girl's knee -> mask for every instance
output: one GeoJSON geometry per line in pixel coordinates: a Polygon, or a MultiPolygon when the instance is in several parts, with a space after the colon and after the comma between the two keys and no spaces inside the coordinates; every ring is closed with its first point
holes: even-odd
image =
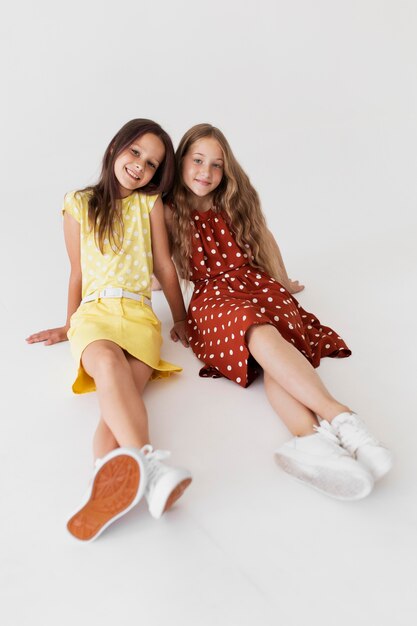
{"type": "Polygon", "coordinates": [[[104,345],[95,348],[94,352],[84,353],[82,361],[85,368],[91,376],[95,378],[98,376],[104,376],[124,368],[128,370],[129,366],[127,360],[121,348],[104,345]]]}
{"type": "Polygon", "coordinates": [[[255,324],[250,327],[246,333],[246,339],[249,346],[249,341],[259,338],[263,338],[272,337],[281,339],[282,337],[278,330],[271,324],[267,323],[261,324],[255,324]]]}

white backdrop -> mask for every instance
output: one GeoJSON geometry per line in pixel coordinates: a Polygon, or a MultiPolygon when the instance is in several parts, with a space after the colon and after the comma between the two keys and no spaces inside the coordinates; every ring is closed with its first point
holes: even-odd
{"type": "MultiPolygon", "coordinates": [[[[34,600],[29,591],[36,576],[24,557],[14,557],[13,544],[27,534],[25,497],[35,498],[14,452],[23,449],[31,460],[29,473],[39,466],[33,450],[59,446],[67,466],[58,470],[64,476],[81,432],[68,431],[68,421],[42,423],[42,416],[60,406],[63,411],[95,410],[94,398],[75,405],[69,394],[71,361],[65,345],[43,352],[42,346],[25,346],[23,337],[41,328],[65,322],[68,265],[63,241],[60,211],[64,192],[96,181],[104,151],[113,134],[132,117],[155,118],[171,135],[175,145],[189,126],[207,121],[221,128],[258,191],[271,229],[276,235],[291,277],[307,284],[300,301],[341,333],[353,349],[353,357],[342,363],[325,363],[322,375],[345,402],[349,397],[367,411],[376,429],[397,448],[399,474],[381,504],[381,512],[398,510],[407,527],[389,526],[405,540],[396,553],[402,552],[399,587],[409,590],[410,571],[405,565],[417,521],[415,503],[415,394],[416,220],[417,104],[417,4],[412,0],[240,0],[200,2],[181,0],[72,1],[24,0],[3,10],[1,27],[2,91],[1,106],[2,242],[0,248],[4,389],[0,450],[3,460],[15,469],[16,482],[0,479],[18,517],[3,517],[6,541],[4,578],[16,576],[5,587],[9,602],[2,606],[7,625],[72,623],[76,608],[63,617],[34,600]],[[30,599],[28,612],[12,617],[27,595],[30,599]],[[59,432],[71,442],[56,441],[59,432]]],[[[187,353],[184,382],[169,386],[172,397],[190,413],[201,381],[197,378],[198,363],[187,353]]],[[[377,586],[387,603],[375,623],[393,623],[398,598],[410,613],[398,624],[412,624],[413,601],[392,590],[392,584],[377,586]]],[[[242,616],[237,607],[248,590],[236,583],[224,582],[239,592],[223,598],[227,616],[223,625],[254,623],[250,609],[242,616]]],[[[292,622],[291,605],[297,598],[294,582],[281,609],[266,610],[262,600],[251,605],[255,615],[286,615],[282,625],[307,623],[302,616],[292,622]]],[[[205,620],[195,612],[188,620],[184,603],[181,623],[213,624],[218,606],[198,599],[205,620]]],[[[245,401],[240,391],[220,380],[210,393],[214,403],[221,388],[226,405],[245,401]]],[[[43,532],[32,558],[40,559],[50,523],[38,513],[43,532]]],[[[357,615],[348,611],[346,620],[365,615],[363,624],[373,623],[364,598],[360,599],[357,615]]],[[[269,582],[259,580],[266,563],[250,569],[269,603],[269,582]]],[[[76,483],[67,476],[75,499],[87,468],[84,464],[76,483]]],[[[248,411],[261,403],[261,387],[255,385],[248,411]]],[[[223,535],[219,524],[216,543],[239,541],[233,533],[223,535]]],[[[78,569],[79,562],[65,546],[66,567],[78,569]]],[[[60,508],[53,542],[60,541],[64,514],[60,508]]],[[[47,566],[37,583],[55,586],[47,566]]],[[[166,407],[165,401],[150,394],[150,407],[166,407]]],[[[41,460],[45,473],[37,485],[48,485],[49,465],[41,460]]],[[[81,594],[89,613],[96,611],[87,594],[81,594]]],[[[107,613],[98,611],[102,624],[114,614],[107,606],[107,613]]],[[[161,303],[161,317],[167,329],[170,319],[161,303]]],[[[311,616],[308,623],[321,623],[320,610],[311,616]]],[[[357,574],[354,567],[345,581],[349,585],[357,574]]],[[[273,581],[275,564],[265,568],[273,581]]],[[[357,535],[367,536],[360,521],[357,535]]],[[[190,501],[190,510],[198,511],[198,503],[190,501]]],[[[213,581],[206,569],[205,586],[213,581]]],[[[293,521],[287,520],[287,530],[291,533],[293,521]]]]}
{"type": "MultiPolygon", "coordinates": [[[[34,282],[41,302],[54,283],[54,300],[61,303],[66,293],[62,274],[66,267],[59,212],[64,192],[96,180],[103,152],[113,134],[132,117],[153,117],[169,131],[175,143],[192,124],[208,120],[222,129],[258,190],[271,227],[279,241],[292,274],[308,282],[310,261],[325,251],[330,259],[345,235],[354,248],[364,252],[364,273],[379,260],[370,252],[376,242],[388,254],[399,244],[402,256],[406,254],[409,232],[415,225],[417,131],[416,36],[417,5],[412,1],[270,1],[246,2],[213,0],[205,6],[191,1],[126,1],[121,4],[93,1],[64,3],[43,1],[17,3],[2,21],[3,103],[7,105],[1,119],[6,228],[19,233],[19,242],[7,235],[2,246],[3,267],[12,260],[13,272],[6,271],[5,282],[14,289],[23,282],[31,295],[34,282]]],[[[343,250],[347,266],[351,251],[343,250]]],[[[55,320],[54,306],[46,306],[55,320]]]]}

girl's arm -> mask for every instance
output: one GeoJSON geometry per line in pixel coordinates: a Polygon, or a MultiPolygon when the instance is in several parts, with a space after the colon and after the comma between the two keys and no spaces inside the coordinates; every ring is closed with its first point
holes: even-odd
{"type": "Polygon", "coordinates": [[[304,289],[304,285],[301,285],[298,280],[294,281],[289,278],[285,266],[279,247],[274,237],[270,231],[268,231],[270,238],[272,247],[276,255],[277,261],[278,276],[277,277],[280,283],[286,288],[288,292],[292,294],[300,292],[304,289]]]}
{"type": "Polygon", "coordinates": [[[164,216],[164,208],[161,199],[158,198],[150,214],[151,235],[154,270],[154,275],[159,282],[170,307],[175,326],[171,330],[171,338],[175,341],[180,340],[184,346],[188,347],[188,343],[185,325],[186,312],[176,270],[170,254],[169,241],[164,216]]]}
{"type": "MultiPolygon", "coordinates": [[[[171,253],[172,253],[171,235],[172,215],[172,211],[168,205],[164,205],[164,211],[165,223],[167,231],[168,236],[168,240],[171,253]]],[[[151,287],[152,291],[161,290],[161,286],[159,282],[153,274],[152,278],[151,287]]]]}
{"type": "Polygon", "coordinates": [[[172,211],[171,207],[167,204],[163,205],[164,213],[165,223],[167,231],[170,250],[171,254],[172,252],[172,223],[173,219],[172,215],[172,211]]]}
{"type": "Polygon", "coordinates": [[[67,334],[70,324],[70,319],[72,315],[77,309],[81,300],[81,289],[82,281],[80,259],[80,225],[72,216],[65,212],[64,215],[64,232],[65,242],[71,266],[71,271],[69,281],[68,294],[67,317],[66,322],[64,326],[46,330],[33,334],[26,339],[27,343],[45,342],[45,345],[50,345],[67,340],[67,334]]]}

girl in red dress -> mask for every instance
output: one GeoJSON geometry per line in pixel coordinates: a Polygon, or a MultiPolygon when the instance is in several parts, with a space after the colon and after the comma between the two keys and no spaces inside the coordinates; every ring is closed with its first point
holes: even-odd
{"type": "Polygon", "coordinates": [[[323,356],[342,358],[351,355],[350,350],[338,334],[302,308],[293,295],[304,288],[298,282],[289,279],[278,247],[266,224],[257,193],[234,156],[226,139],[220,130],[208,124],[199,124],[188,131],[180,142],[177,152],[177,174],[173,192],[166,207],[166,220],[170,230],[174,257],[180,276],[195,283],[187,318],[188,340],[195,354],[204,364],[199,375],[206,377],[225,377],[243,387],[249,386],[259,371],[263,369],[265,390],[272,406],[294,436],[275,452],[276,461],[288,473],[327,494],[345,500],[359,499],[369,494],[375,481],[391,468],[391,454],[367,430],[358,416],[330,395],[315,371],[323,356]]]}

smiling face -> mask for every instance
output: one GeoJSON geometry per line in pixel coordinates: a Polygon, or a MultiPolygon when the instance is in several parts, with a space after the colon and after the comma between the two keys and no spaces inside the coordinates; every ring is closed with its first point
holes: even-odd
{"type": "Polygon", "coordinates": [[[135,190],[145,186],[149,183],[165,156],[165,148],[161,139],[152,133],[146,133],[135,140],[116,157],[114,164],[114,172],[119,185],[120,197],[123,198],[128,196],[135,190]]]}
{"type": "Polygon", "coordinates": [[[182,169],[182,175],[183,181],[187,188],[196,196],[201,199],[206,198],[212,194],[222,181],[224,169],[224,157],[223,152],[217,140],[211,137],[205,137],[193,143],[187,152],[183,160],[182,169]]]}

